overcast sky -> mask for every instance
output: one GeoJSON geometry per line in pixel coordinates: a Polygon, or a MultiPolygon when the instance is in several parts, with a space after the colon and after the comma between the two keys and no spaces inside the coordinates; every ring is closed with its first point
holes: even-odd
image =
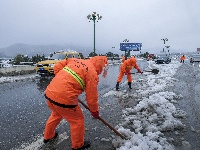
{"type": "Polygon", "coordinates": [[[170,46],[170,52],[177,52],[187,51],[195,52],[198,46],[200,49],[200,0],[0,0],[0,48],[6,47],[16,43],[33,44],[71,44],[84,47],[93,47],[94,39],[94,30],[93,22],[88,22],[87,15],[97,12],[102,16],[102,20],[96,23],[96,50],[114,51],[118,53],[120,44],[124,39],[128,39],[132,43],[143,43],[142,51],[157,52],[161,51],[164,46],[170,46]],[[168,38],[168,40],[165,45],[163,39],[168,38]]]}

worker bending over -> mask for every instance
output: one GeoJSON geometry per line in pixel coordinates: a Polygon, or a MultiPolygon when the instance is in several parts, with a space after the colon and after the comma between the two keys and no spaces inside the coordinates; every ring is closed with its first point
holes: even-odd
{"type": "Polygon", "coordinates": [[[126,76],[127,74],[128,84],[129,88],[132,89],[131,85],[132,81],[132,76],[130,72],[132,69],[133,68],[137,69],[138,72],[142,74],[142,72],[136,62],[137,62],[135,57],[132,57],[124,61],[122,65],[120,67],[120,73],[119,73],[116,86],[116,90],[119,90],[119,84],[121,81],[125,73],[126,76]]]}
{"type": "Polygon", "coordinates": [[[86,60],[80,59],[71,58],[73,59],[64,60],[55,64],[54,68],[54,72],[55,76],[47,87],[45,91],[45,96],[47,100],[47,105],[52,111],[50,116],[46,123],[44,134],[44,143],[48,143],[51,140],[56,138],[58,134],[55,130],[57,126],[64,117],[68,123],[69,121],[72,147],[72,150],[77,150],[89,148],[91,144],[89,141],[85,141],[84,138],[85,130],[83,113],[78,103],[78,97],[82,92],[86,91],[86,100],[90,110],[91,114],[95,119],[99,118],[98,94],[98,90],[97,88],[99,79],[98,75],[101,74],[107,60],[108,59],[104,57],[96,56],[86,60]]]}

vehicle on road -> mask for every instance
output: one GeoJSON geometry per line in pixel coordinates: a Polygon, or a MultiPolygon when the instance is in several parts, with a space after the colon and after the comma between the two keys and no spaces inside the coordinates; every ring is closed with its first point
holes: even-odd
{"type": "Polygon", "coordinates": [[[197,55],[192,55],[190,59],[190,63],[196,62],[200,62],[200,54],[195,54],[197,55]]]}
{"type": "Polygon", "coordinates": [[[62,51],[60,52],[56,52],[47,60],[39,62],[36,65],[36,73],[42,76],[47,76],[54,75],[54,73],[53,69],[54,65],[62,60],[72,58],[76,58],[80,59],[81,58],[79,53],[74,51],[66,52],[62,51]]]}
{"type": "Polygon", "coordinates": [[[169,64],[171,61],[171,59],[169,55],[162,54],[164,55],[158,55],[157,59],[155,59],[155,63],[158,64],[169,64]]]}

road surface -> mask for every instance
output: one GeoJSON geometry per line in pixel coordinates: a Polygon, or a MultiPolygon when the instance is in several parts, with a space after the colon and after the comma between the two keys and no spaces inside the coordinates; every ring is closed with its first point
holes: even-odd
{"type": "MultiPolygon", "coordinates": [[[[20,149],[35,150],[40,149],[61,150],[65,149],[67,150],[71,149],[70,135],[69,130],[69,124],[63,120],[58,127],[59,138],[52,143],[44,147],[42,144],[43,137],[42,135],[45,124],[50,114],[50,110],[47,108],[43,92],[48,84],[51,80],[51,78],[30,78],[22,80],[17,80],[16,82],[0,84],[0,121],[0,150],[20,149]]],[[[182,119],[182,121],[185,125],[185,129],[171,133],[169,132],[165,134],[174,138],[172,142],[175,146],[177,150],[200,150],[200,109],[200,98],[199,100],[200,92],[200,70],[198,64],[193,64],[186,63],[181,65],[174,77],[177,79],[175,86],[168,88],[172,91],[183,95],[183,99],[176,104],[176,107],[181,109],[187,112],[187,117],[182,119]],[[188,143],[184,143],[184,141],[188,141],[188,143]]],[[[99,90],[99,101],[101,117],[114,127],[121,121],[121,110],[134,104],[134,102],[123,100],[123,101],[118,97],[112,96],[104,97],[104,95],[110,91],[114,91],[119,69],[119,65],[113,65],[115,66],[110,66],[108,74],[106,79],[100,77],[99,90]]],[[[113,150],[115,149],[112,144],[112,139],[118,136],[101,122],[92,118],[89,112],[85,108],[81,106],[83,109],[85,117],[86,133],[85,138],[90,140],[92,144],[91,150],[113,150]]],[[[138,63],[142,70],[147,67],[147,61],[139,61],[138,63]]],[[[79,97],[84,103],[84,94],[79,97]]],[[[141,75],[137,74],[132,76],[137,78],[141,75]]],[[[127,88],[126,83],[123,88],[121,85],[122,90],[127,88]]],[[[122,82],[126,82],[125,77],[122,82]]],[[[133,85],[133,91],[136,89],[133,85]]]]}

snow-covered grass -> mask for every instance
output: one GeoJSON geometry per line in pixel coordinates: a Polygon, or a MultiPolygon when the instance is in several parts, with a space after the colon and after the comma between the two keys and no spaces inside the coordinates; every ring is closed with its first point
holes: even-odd
{"type": "MultiPolygon", "coordinates": [[[[131,106],[123,110],[123,122],[116,126],[117,130],[127,138],[126,140],[122,140],[120,137],[116,137],[112,142],[117,150],[156,150],[173,150],[174,146],[167,139],[164,134],[164,132],[169,131],[173,131],[177,129],[181,129],[185,126],[181,123],[180,118],[185,116],[186,114],[184,111],[176,109],[176,107],[172,104],[183,97],[172,92],[167,91],[168,87],[174,85],[174,81],[177,81],[173,77],[180,65],[180,62],[174,60],[169,64],[156,64],[152,61],[148,61],[150,70],[151,69],[155,68],[159,69],[159,73],[155,75],[150,73],[144,73],[142,80],[138,79],[134,81],[139,87],[134,95],[132,94],[132,100],[137,102],[135,106],[131,106]],[[140,80],[140,83],[136,82],[140,80]]],[[[111,92],[111,91],[103,96],[107,96],[112,94],[116,94],[116,92],[111,92]]],[[[128,92],[126,90],[120,92],[120,95],[124,95],[128,92]]]]}

